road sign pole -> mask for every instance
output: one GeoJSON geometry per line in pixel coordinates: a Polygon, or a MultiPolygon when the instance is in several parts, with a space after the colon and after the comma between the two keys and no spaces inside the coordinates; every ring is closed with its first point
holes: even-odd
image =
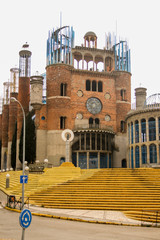
{"type": "Polygon", "coordinates": [[[25,230],[25,228],[22,228],[22,235],[21,240],[24,240],[25,230]]]}
{"type": "MultiPolygon", "coordinates": [[[[25,113],[22,105],[16,98],[12,97],[11,96],[11,100],[16,102],[20,105],[23,115],[23,162],[22,166],[23,174],[24,176],[25,166],[25,113]]],[[[24,182],[23,180],[22,187],[22,209],[23,211],[24,203],[24,182]]],[[[24,228],[22,228],[22,238],[20,239],[24,240],[24,228]]]]}

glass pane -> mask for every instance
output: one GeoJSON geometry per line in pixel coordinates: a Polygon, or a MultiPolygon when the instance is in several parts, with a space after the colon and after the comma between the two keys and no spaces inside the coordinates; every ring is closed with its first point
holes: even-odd
{"type": "Polygon", "coordinates": [[[89,168],[91,169],[98,168],[98,154],[96,153],[89,153],[89,168]]]}
{"type": "Polygon", "coordinates": [[[77,156],[76,158],[77,154],[76,153],[72,153],[72,163],[73,163],[76,168],[77,166],[77,156]]]}
{"type": "Polygon", "coordinates": [[[92,133],[92,150],[95,150],[95,135],[96,134],[92,133]]]}
{"type": "Polygon", "coordinates": [[[87,154],[85,153],[79,153],[79,167],[82,169],[87,169],[87,154]]]}
{"type": "Polygon", "coordinates": [[[90,150],[90,134],[88,132],[86,135],[86,150],[90,150]]]}
{"type": "Polygon", "coordinates": [[[107,159],[108,161],[107,157],[108,157],[107,153],[100,153],[100,168],[107,168],[107,159]]]}
{"type": "Polygon", "coordinates": [[[81,134],[81,150],[84,150],[84,134],[81,134]]]}
{"type": "Polygon", "coordinates": [[[102,134],[102,150],[105,150],[105,134],[102,134]]]}
{"type": "Polygon", "coordinates": [[[97,134],[97,150],[100,150],[100,134],[97,134]]]}
{"type": "Polygon", "coordinates": [[[139,162],[139,148],[138,145],[135,149],[135,167],[138,168],[140,167],[139,162]]]}

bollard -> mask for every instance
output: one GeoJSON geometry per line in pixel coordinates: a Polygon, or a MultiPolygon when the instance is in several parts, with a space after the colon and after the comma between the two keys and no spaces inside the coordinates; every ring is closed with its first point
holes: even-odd
{"type": "Polygon", "coordinates": [[[25,168],[25,175],[29,175],[29,167],[27,165],[25,168]]]}
{"type": "Polygon", "coordinates": [[[48,159],[44,159],[44,168],[48,168],[48,159]]]}
{"type": "Polygon", "coordinates": [[[10,182],[10,175],[8,173],[6,176],[6,188],[9,188],[10,182]]]}

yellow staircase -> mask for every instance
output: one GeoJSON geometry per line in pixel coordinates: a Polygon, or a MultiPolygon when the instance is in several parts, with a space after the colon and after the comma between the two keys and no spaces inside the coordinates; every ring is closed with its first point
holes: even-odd
{"type": "MultiPolygon", "coordinates": [[[[45,169],[44,173],[42,174],[36,174],[30,173],[28,177],[28,182],[25,186],[25,197],[29,196],[35,192],[52,187],[58,184],[61,184],[70,180],[78,178],[84,179],[93,174],[93,171],[87,172],[89,171],[83,171],[79,168],[75,168],[73,164],[71,163],[66,163],[64,164],[63,164],[59,167],[45,169]]],[[[22,175],[22,171],[9,171],[11,172],[6,172],[0,173],[0,189],[9,195],[15,195],[18,199],[22,194],[22,184],[20,184],[20,175],[22,175]],[[10,187],[6,189],[6,174],[9,173],[10,175],[10,187]]]]}
{"type": "Polygon", "coordinates": [[[64,184],[58,185],[38,192],[34,194],[30,195],[30,199],[34,204],[50,208],[67,208],[80,209],[109,210],[124,211],[128,216],[136,218],[131,214],[136,212],[141,214],[143,210],[151,210],[156,211],[160,210],[160,169],[100,169],[99,171],[95,171],[95,173],[86,179],[82,180],[83,179],[72,180],[64,184]]]}
{"type": "MultiPolygon", "coordinates": [[[[44,174],[29,174],[28,184],[25,184],[25,196],[30,198],[30,203],[49,208],[59,208],[82,209],[105,210],[111,210],[122,211],[129,217],[139,220],[156,222],[160,222],[159,212],[160,210],[160,169],[153,169],[149,168],[143,169],[95,169],[81,170],[80,168],[76,168],[70,163],[66,163],[57,168],[45,169],[44,174]]],[[[22,175],[21,171],[16,172],[9,172],[10,176],[10,188],[6,189],[5,186],[6,173],[0,173],[0,189],[1,189],[9,194],[14,194],[17,198],[21,196],[22,186],[19,182],[20,175],[22,175]]]]}

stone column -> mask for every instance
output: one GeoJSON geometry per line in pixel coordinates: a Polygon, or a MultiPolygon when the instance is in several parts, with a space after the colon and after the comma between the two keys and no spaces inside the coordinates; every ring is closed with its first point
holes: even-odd
{"type": "Polygon", "coordinates": [[[84,55],[82,55],[82,70],[84,70],[84,55]]]}
{"type": "Polygon", "coordinates": [[[158,117],[154,118],[156,119],[156,141],[160,140],[159,139],[159,130],[158,121],[158,117]]]}
{"type": "Polygon", "coordinates": [[[89,152],[87,152],[87,169],[89,169],[89,152]]]}
{"type": "Polygon", "coordinates": [[[98,168],[100,168],[100,152],[98,152],[98,168]]]}
{"type": "Polygon", "coordinates": [[[148,119],[146,119],[146,136],[147,134],[146,139],[148,143],[149,141],[149,128],[148,119]]]}

